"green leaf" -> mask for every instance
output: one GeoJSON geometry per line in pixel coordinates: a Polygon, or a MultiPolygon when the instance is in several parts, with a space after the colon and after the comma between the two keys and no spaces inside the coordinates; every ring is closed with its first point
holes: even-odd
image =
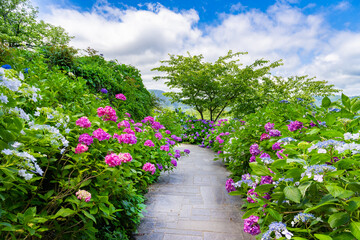
{"type": "Polygon", "coordinates": [[[245,219],[249,217],[254,214],[254,213],[258,211],[258,209],[257,208],[253,208],[249,210],[242,216],[242,219],[245,219]]]}
{"type": "Polygon", "coordinates": [[[239,191],[234,191],[227,193],[231,196],[236,196],[241,195],[243,194],[239,191]]]}
{"type": "Polygon", "coordinates": [[[83,212],[85,216],[92,220],[92,221],[96,223],[96,220],[94,216],[85,210],[81,211],[83,212]]]}
{"type": "Polygon", "coordinates": [[[344,189],[341,187],[334,185],[327,185],[325,186],[326,188],[332,196],[336,198],[337,197],[345,193],[345,189],[344,189]]]}
{"type": "Polygon", "coordinates": [[[66,217],[74,214],[75,212],[74,210],[67,208],[62,208],[55,214],[56,215],[51,218],[54,219],[61,216],[62,217],[66,217]]]}
{"type": "Polygon", "coordinates": [[[336,116],[332,113],[328,113],[325,118],[326,125],[328,126],[332,126],[336,121],[336,116]]]}
{"type": "Polygon", "coordinates": [[[267,176],[272,175],[269,170],[268,168],[263,165],[261,165],[256,162],[252,162],[251,164],[250,162],[250,166],[253,171],[253,174],[260,176],[267,176]]]}
{"type": "Polygon", "coordinates": [[[345,107],[346,108],[349,110],[350,110],[350,104],[351,106],[350,102],[350,98],[345,95],[342,93],[341,97],[342,103],[345,107]]]}
{"type": "Polygon", "coordinates": [[[314,234],[315,237],[320,240],[332,240],[332,238],[330,236],[322,234],[314,234]]]}
{"type": "Polygon", "coordinates": [[[268,208],[267,210],[270,215],[276,220],[278,221],[282,221],[282,217],[280,213],[275,210],[271,208],[268,208]]]}
{"type": "Polygon", "coordinates": [[[271,191],[269,190],[275,186],[272,184],[262,184],[264,185],[260,185],[255,188],[255,192],[260,193],[265,193],[271,191]]]}
{"type": "Polygon", "coordinates": [[[354,236],[350,233],[348,232],[344,232],[346,233],[335,234],[337,235],[332,236],[334,240],[354,240],[354,236]]]}
{"type": "Polygon", "coordinates": [[[311,186],[312,182],[310,181],[306,181],[308,182],[304,182],[299,185],[298,188],[300,191],[303,197],[305,196],[307,189],[311,186]]]}
{"type": "Polygon", "coordinates": [[[352,111],[355,115],[360,109],[360,100],[357,99],[355,103],[351,106],[351,113],[352,111]]]}
{"type": "Polygon", "coordinates": [[[350,218],[349,214],[345,212],[338,212],[333,214],[329,217],[328,222],[332,228],[335,228],[345,224],[348,222],[349,222],[350,218]]]}
{"type": "Polygon", "coordinates": [[[288,186],[284,188],[284,193],[287,199],[288,199],[297,203],[300,203],[301,197],[301,193],[299,189],[293,186],[288,186]]]}
{"type": "Polygon", "coordinates": [[[328,108],[331,104],[331,101],[327,96],[323,98],[322,101],[322,105],[320,105],[324,108],[328,108]]]}
{"type": "Polygon", "coordinates": [[[360,239],[360,222],[351,222],[350,225],[350,229],[351,233],[355,236],[353,237],[356,237],[356,239],[360,239]]]}

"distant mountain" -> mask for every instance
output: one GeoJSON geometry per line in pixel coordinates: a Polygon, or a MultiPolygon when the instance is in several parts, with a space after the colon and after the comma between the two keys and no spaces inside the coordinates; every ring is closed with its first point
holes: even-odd
{"type": "Polygon", "coordinates": [[[191,107],[187,105],[177,102],[176,102],[172,104],[170,100],[172,99],[170,98],[165,96],[162,94],[166,92],[161,90],[155,89],[148,89],[148,91],[152,93],[158,98],[162,100],[161,102],[161,106],[163,107],[167,107],[173,109],[177,108],[181,108],[182,110],[191,109],[191,107]]]}

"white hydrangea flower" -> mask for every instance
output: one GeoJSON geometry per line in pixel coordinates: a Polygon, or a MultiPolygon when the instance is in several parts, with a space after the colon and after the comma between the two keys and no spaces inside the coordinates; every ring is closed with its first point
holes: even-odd
{"type": "Polygon", "coordinates": [[[8,97],[2,93],[1,93],[0,97],[0,101],[5,104],[6,104],[10,101],[8,101],[8,97]]]}

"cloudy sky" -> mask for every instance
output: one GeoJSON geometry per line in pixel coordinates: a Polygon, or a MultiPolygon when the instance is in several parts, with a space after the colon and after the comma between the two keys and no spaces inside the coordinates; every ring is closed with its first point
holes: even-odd
{"type": "Polygon", "coordinates": [[[213,61],[231,50],[249,53],[240,60],[245,64],[260,58],[273,61],[283,59],[284,65],[274,70],[273,74],[285,76],[300,75],[316,76],[320,80],[326,80],[350,95],[360,95],[360,1],[356,0],[264,0],[260,1],[250,0],[237,1],[233,0],[170,0],[154,2],[129,0],[124,1],[106,0],[32,0],[33,4],[39,7],[39,18],[55,25],[60,25],[76,38],[70,43],[81,50],[90,47],[96,49],[108,59],[117,59],[120,63],[130,64],[140,69],[147,88],[166,90],[166,86],[160,82],[154,82],[151,78],[159,73],[150,70],[160,65],[159,61],[167,59],[169,54],[183,55],[189,52],[193,55],[202,53],[207,61],[213,61]]]}

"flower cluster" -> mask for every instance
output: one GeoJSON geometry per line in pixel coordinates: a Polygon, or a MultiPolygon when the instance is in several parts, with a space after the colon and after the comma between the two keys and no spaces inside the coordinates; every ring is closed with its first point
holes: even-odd
{"type": "Polygon", "coordinates": [[[119,135],[115,133],[113,137],[114,138],[118,139],[119,144],[120,143],[131,144],[136,144],[137,142],[137,137],[133,134],[123,134],[119,135]]]}
{"type": "Polygon", "coordinates": [[[155,133],[155,138],[156,138],[160,141],[162,138],[162,134],[160,133],[155,133]]]}
{"type": "Polygon", "coordinates": [[[84,145],[79,143],[75,149],[75,153],[78,154],[85,152],[88,150],[88,146],[84,145]]]}
{"type": "Polygon", "coordinates": [[[175,159],[171,159],[171,165],[172,163],[175,168],[177,165],[177,161],[175,159]]]}
{"type": "Polygon", "coordinates": [[[263,234],[261,240],[271,240],[271,233],[274,232],[275,234],[276,239],[284,237],[283,236],[283,234],[286,238],[287,239],[292,239],[290,238],[294,235],[292,233],[288,231],[285,224],[281,222],[274,222],[269,225],[269,230],[263,234]]]}
{"type": "Polygon", "coordinates": [[[108,106],[107,106],[104,108],[101,107],[97,109],[97,113],[100,118],[101,116],[103,120],[106,121],[112,121],[116,122],[118,117],[116,116],[116,112],[112,107],[108,106]]]}
{"type": "Polygon", "coordinates": [[[155,146],[153,142],[150,140],[146,140],[144,144],[144,146],[153,147],[155,146]]]}
{"type": "Polygon", "coordinates": [[[83,117],[79,118],[76,122],[76,125],[81,127],[83,128],[87,128],[91,127],[91,123],[87,117],[83,117]]]}
{"type": "Polygon", "coordinates": [[[234,186],[234,183],[233,178],[232,180],[231,178],[227,180],[225,186],[226,189],[228,193],[233,191],[237,191],[236,190],[234,186]]]}
{"type": "Polygon", "coordinates": [[[271,123],[269,122],[265,124],[264,127],[266,132],[270,132],[270,129],[271,131],[274,127],[274,123],[271,123]]]}
{"type": "Polygon", "coordinates": [[[269,135],[272,137],[277,137],[281,136],[281,132],[279,130],[273,129],[269,131],[269,135]]]}
{"type": "Polygon", "coordinates": [[[260,217],[251,215],[249,218],[245,219],[244,220],[244,232],[248,233],[254,236],[255,235],[257,235],[261,233],[259,224],[258,223],[259,218],[260,217]]]}
{"type": "Polygon", "coordinates": [[[130,128],[131,127],[129,122],[126,120],[122,120],[124,121],[119,122],[117,126],[119,129],[123,127],[126,128],[130,128]]]}
{"type": "Polygon", "coordinates": [[[168,152],[169,150],[169,146],[167,145],[162,145],[161,147],[160,145],[160,150],[168,152]]]}
{"type": "Polygon", "coordinates": [[[289,131],[293,132],[297,130],[302,129],[304,127],[302,122],[297,121],[293,121],[288,125],[287,126],[289,131]]]}
{"type": "Polygon", "coordinates": [[[111,135],[107,133],[102,129],[100,128],[96,130],[93,133],[93,138],[95,138],[99,140],[100,141],[109,140],[111,136],[111,135]]]}
{"type": "Polygon", "coordinates": [[[319,142],[315,144],[309,148],[308,149],[309,153],[310,152],[315,149],[324,149],[334,147],[340,147],[344,145],[345,143],[341,141],[331,140],[326,140],[328,141],[319,142]]]}
{"type": "Polygon", "coordinates": [[[84,144],[88,146],[92,144],[93,142],[93,137],[86,133],[82,134],[79,137],[79,142],[84,144]]]}
{"type": "Polygon", "coordinates": [[[302,179],[305,175],[310,178],[313,176],[314,181],[323,182],[323,178],[325,173],[327,172],[336,171],[336,168],[332,166],[329,166],[325,164],[321,165],[314,165],[307,167],[303,167],[307,170],[301,175],[302,179]]]}
{"type": "Polygon", "coordinates": [[[144,164],[142,169],[145,171],[151,172],[152,175],[155,173],[156,169],[155,165],[151,163],[148,162],[144,164]]]}
{"type": "Polygon", "coordinates": [[[126,101],[126,99],[125,95],[121,94],[117,94],[115,97],[116,99],[120,99],[121,100],[126,101]]]}
{"type": "Polygon", "coordinates": [[[263,133],[260,138],[260,142],[261,141],[265,140],[270,139],[270,135],[266,133],[263,133]]]}
{"type": "Polygon", "coordinates": [[[87,192],[89,191],[84,190],[80,190],[76,192],[76,195],[79,200],[84,200],[85,202],[89,202],[91,199],[91,193],[87,192]]]}
{"type": "Polygon", "coordinates": [[[308,220],[315,219],[315,216],[313,214],[305,213],[300,213],[296,215],[291,223],[293,227],[296,224],[300,222],[303,222],[304,223],[308,221],[308,220]]]}

